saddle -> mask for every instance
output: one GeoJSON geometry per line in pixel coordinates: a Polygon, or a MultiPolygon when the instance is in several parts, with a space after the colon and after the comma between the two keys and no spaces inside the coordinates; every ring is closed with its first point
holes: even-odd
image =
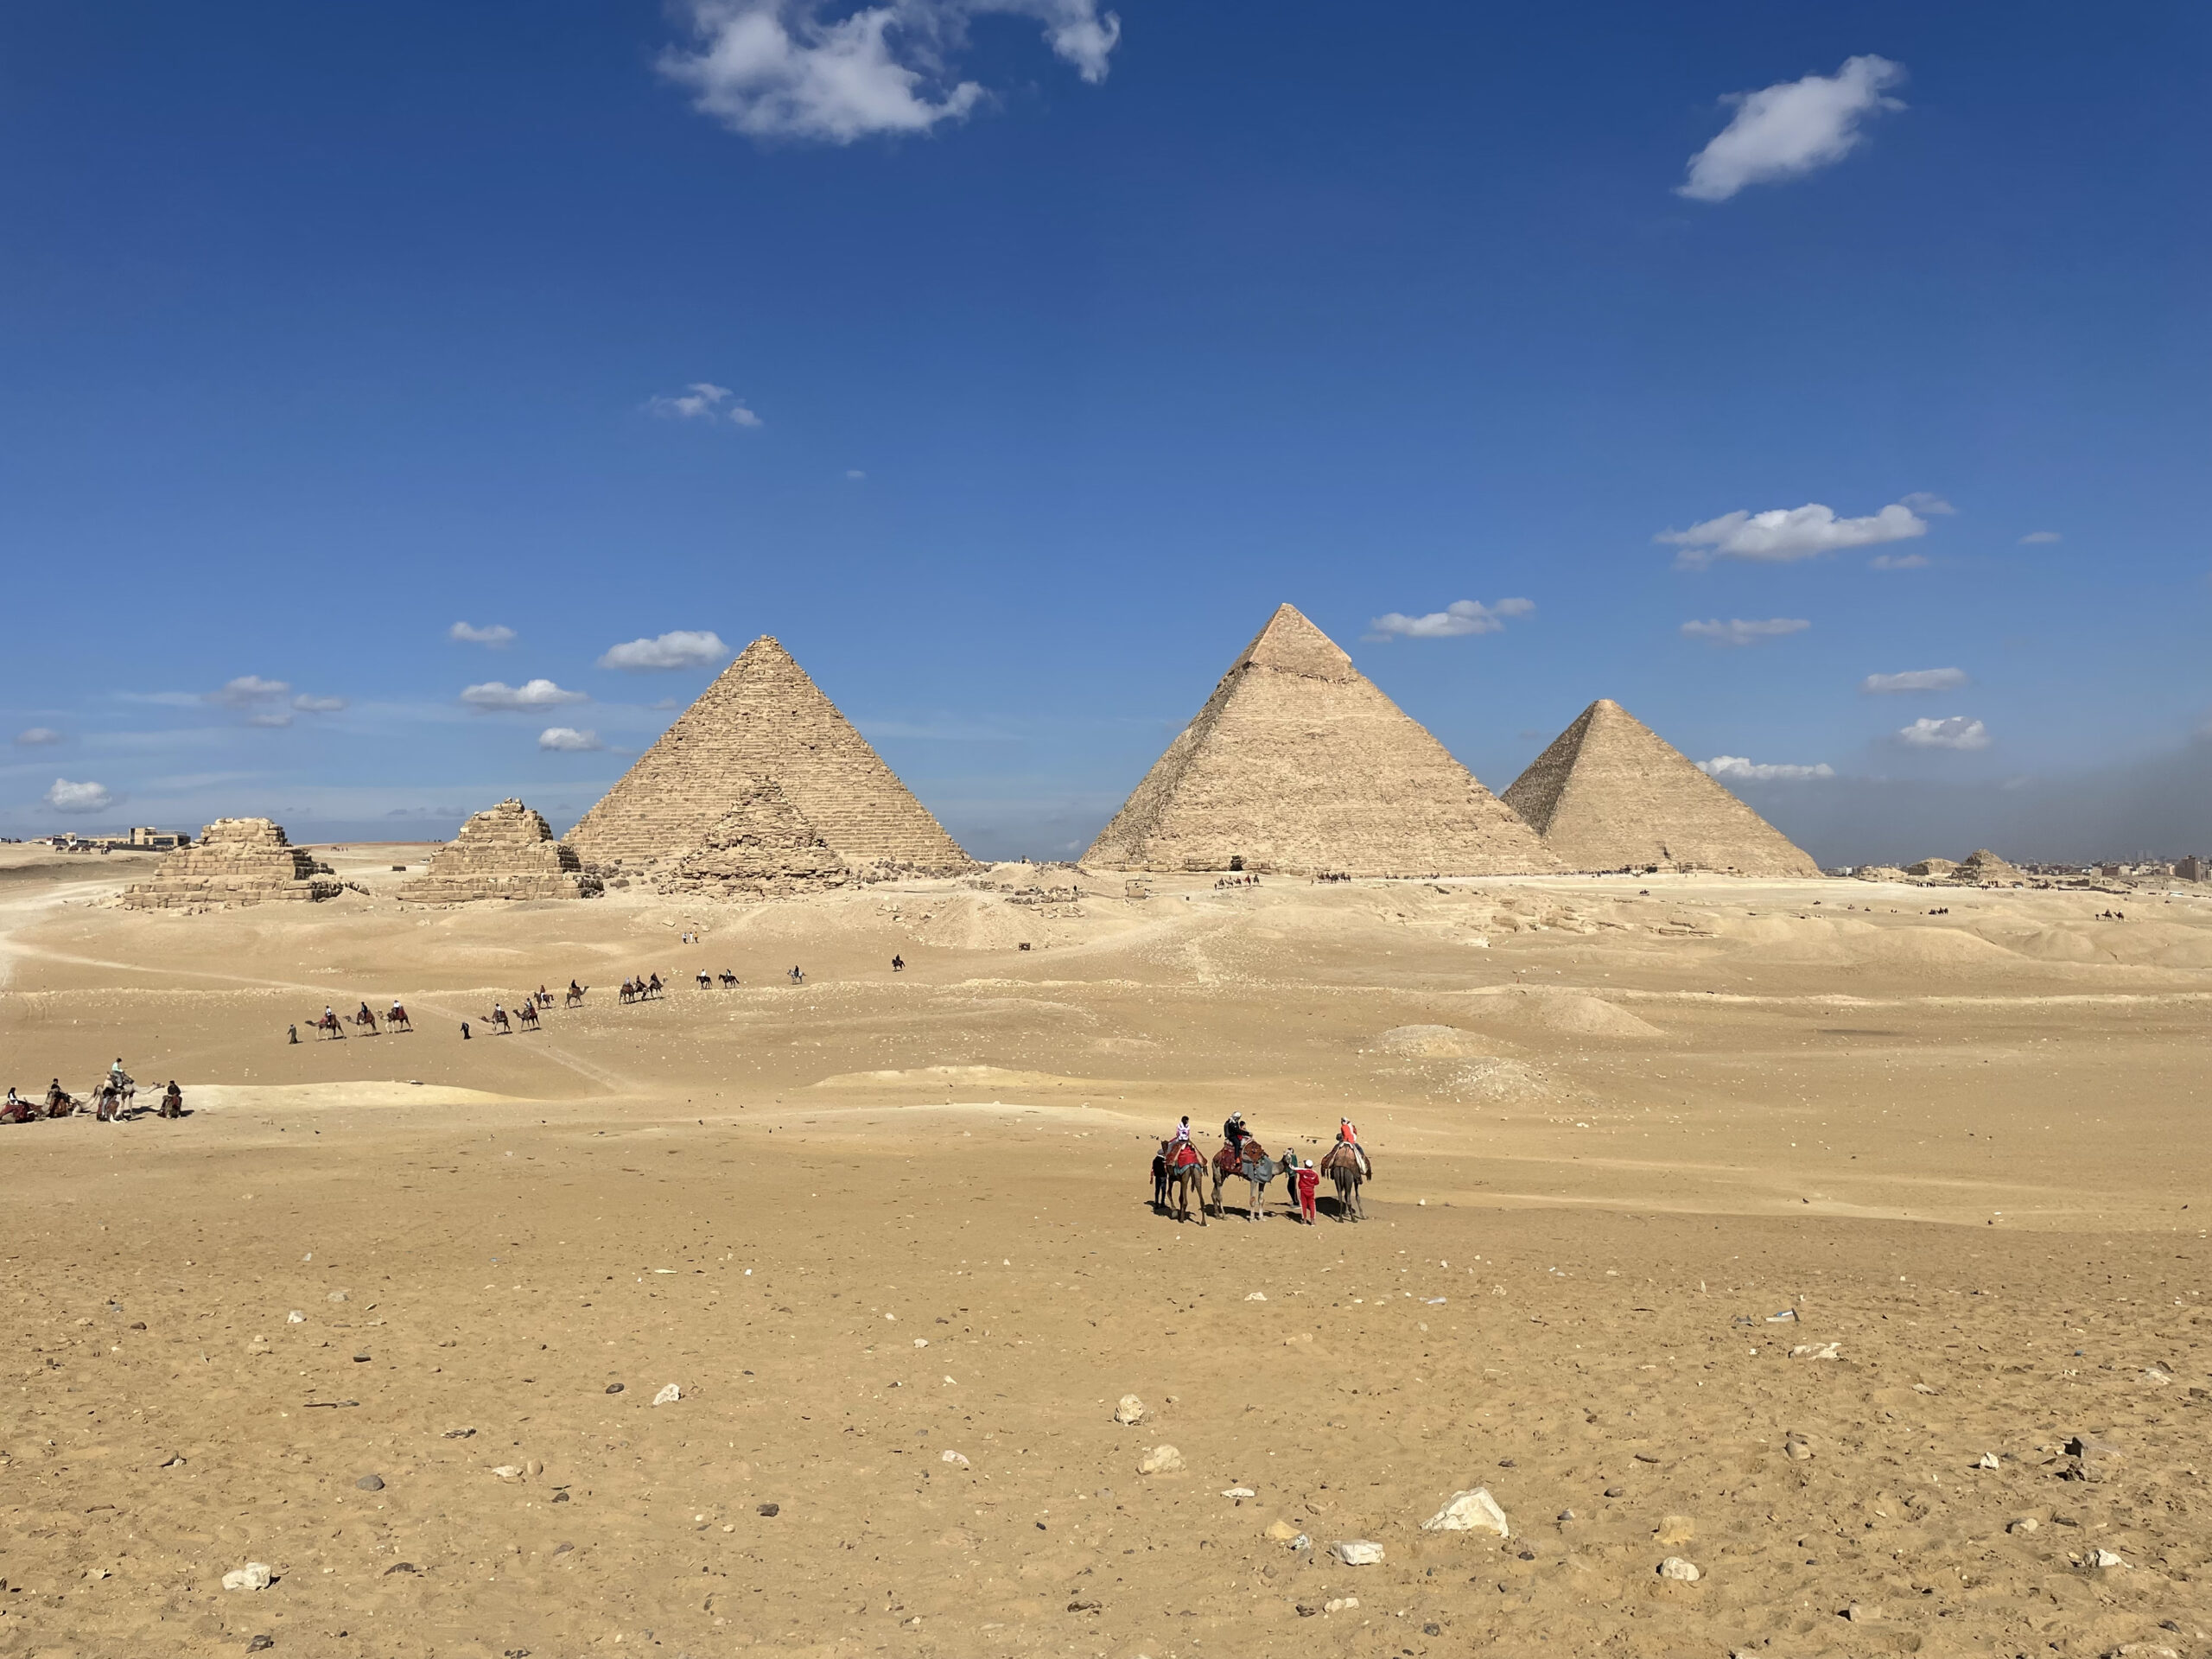
{"type": "Polygon", "coordinates": [[[1243,1141],[1241,1158],[1236,1148],[1225,1144],[1215,1156],[1213,1161],[1215,1168],[1225,1176],[1241,1174],[1246,1167],[1256,1165],[1268,1165],[1269,1161],[1264,1149],[1255,1139],[1249,1135],[1243,1141]]]}
{"type": "Polygon", "coordinates": [[[1170,1170],[1198,1166],[1205,1161],[1194,1146],[1186,1141],[1175,1143],[1166,1154],[1167,1164],[1170,1170]]]}
{"type": "Polygon", "coordinates": [[[1365,1179],[1372,1178],[1372,1166],[1363,1147],[1351,1142],[1339,1142],[1332,1147],[1320,1161],[1321,1171],[1333,1177],[1339,1173],[1365,1179]]]}

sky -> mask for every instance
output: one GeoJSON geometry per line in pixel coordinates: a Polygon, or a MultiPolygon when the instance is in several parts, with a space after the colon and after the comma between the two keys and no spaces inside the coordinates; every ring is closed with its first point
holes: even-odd
{"type": "Polygon", "coordinates": [[[2212,561],[2203,499],[2212,416],[2205,212],[2212,19],[2195,6],[1326,5],[1299,0],[617,0],[118,4],[0,10],[0,601],[15,671],[0,680],[0,835],[270,814],[302,841],[448,836],[467,813],[517,794],[566,829],[748,639],[775,634],[971,852],[1058,858],[1086,844],[1280,601],[1294,602],[1496,791],[1597,696],[1613,696],[1831,864],[1997,849],[2021,861],[2212,850],[2212,561]]]}

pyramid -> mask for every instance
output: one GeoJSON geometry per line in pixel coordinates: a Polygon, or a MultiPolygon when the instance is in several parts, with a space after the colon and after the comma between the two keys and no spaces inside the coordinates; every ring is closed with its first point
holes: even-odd
{"type": "Polygon", "coordinates": [[[821,836],[772,779],[759,776],[746,787],[734,807],[711,829],[699,847],[671,867],[657,884],[664,893],[735,897],[779,897],[844,886],[855,879],[851,868],[821,836]]]}
{"type": "Polygon", "coordinates": [[[1551,871],[1559,865],[1537,838],[1435,740],[1354,668],[1349,657],[1291,605],[1283,604],[1224,677],[1202,710],[1162,755],[1090,848],[1085,861],[1110,868],[1161,871],[1243,869],[1290,874],[1474,874],[1551,871]]]}
{"type": "Polygon", "coordinates": [[[1816,875],[1814,861],[1718,782],[1614,702],[1602,698],[1593,703],[1505,790],[1503,799],[1543,836],[1548,846],[1569,868],[1594,871],[1652,865],[1754,875],[1816,875]]]}
{"type": "Polygon", "coordinates": [[[1988,849],[1980,849],[1974,852],[1951,872],[1950,879],[1960,883],[1985,885],[2020,884],[2026,880],[2023,873],[1988,849]]]}
{"type": "Polygon", "coordinates": [[[596,895],[601,889],[597,878],[583,876],[576,854],[555,838],[544,817],[518,799],[510,798],[471,817],[453,841],[433,853],[426,874],[397,890],[399,899],[423,903],[456,903],[485,899],[569,899],[596,895]]]}
{"type": "Polygon", "coordinates": [[[973,863],[775,639],[766,636],[751,644],[571,830],[567,842],[587,863],[654,868],[673,864],[696,851],[763,778],[773,779],[788,803],[857,874],[964,873],[973,863]]]}
{"type": "Polygon", "coordinates": [[[129,887],[120,900],[124,907],[137,909],[186,908],[201,906],[242,906],[276,901],[316,902],[336,896],[343,890],[336,880],[322,879],[311,854],[289,843],[282,827],[265,818],[219,819],[206,826],[197,844],[184,845],[165,855],[152,872],[150,881],[129,887]]]}

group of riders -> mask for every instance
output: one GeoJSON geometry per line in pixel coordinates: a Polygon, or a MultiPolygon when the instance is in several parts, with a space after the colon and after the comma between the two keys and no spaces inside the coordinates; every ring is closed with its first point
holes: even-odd
{"type": "MultiPolygon", "coordinates": [[[[63,1089],[57,1077],[52,1081],[42,1100],[22,1097],[11,1085],[0,1106],[0,1122],[16,1123],[77,1116],[89,1109],[99,1122],[117,1122],[142,1114],[134,1106],[137,1086],[118,1057],[86,1100],[79,1100],[63,1089]]],[[[162,1118],[179,1118],[185,1115],[182,1093],[177,1083],[171,1079],[152,1111],[162,1118]]]]}
{"type": "MultiPolygon", "coordinates": [[[[1334,1144],[1319,1162],[1301,1159],[1294,1149],[1287,1149],[1280,1160],[1270,1159],[1238,1111],[1231,1113],[1222,1127],[1224,1147],[1209,1161],[1196,1146],[1189,1117],[1185,1115],[1153,1160],[1154,1206],[1166,1214],[1175,1194],[1179,1219],[1188,1215],[1187,1196],[1210,1166],[1214,1179],[1213,1207],[1218,1214],[1223,1182],[1237,1176],[1250,1183],[1249,1219],[1262,1219],[1262,1201],[1266,1185],[1279,1173],[1287,1178],[1294,1218],[1312,1225],[1317,1221],[1317,1197],[1320,1178],[1327,1173],[1338,1188],[1338,1219],[1363,1215],[1358,1189],[1373,1170],[1355,1125],[1341,1117],[1334,1144]]],[[[1207,1205],[1201,1198],[1198,1217],[1202,1224],[1207,1205]]]]}

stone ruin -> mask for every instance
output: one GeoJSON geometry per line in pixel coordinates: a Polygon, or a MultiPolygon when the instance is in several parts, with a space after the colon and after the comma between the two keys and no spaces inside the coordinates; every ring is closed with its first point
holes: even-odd
{"type": "Polygon", "coordinates": [[[1974,852],[1951,872],[1949,880],[1962,884],[1996,885],[2024,885],[2026,878],[2022,872],[1989,849],[1982,849],[1974,852]]]}
{"type": "Polygon", "coordinates": [[[207,826],[197,843],[174,849],[161,859],[149,881],[129,887],[121,899],[125,907],[139,909],[189,908],[205,906],[242,906],[270,901],[319,901],[338,896],[342,885],[320,868],[308,852],[289,844],[283,829],[267,818],[221,818],[207,826]]]}
{"type": "Polygon", "coordinates": [[[518,799],[510,798],[471,817],[454,839],[434,853],[425,874],[397,889],[398,898],[417,903],[451,904],[482,899],[573,899],[595,895],[601,890],[599,877],[584,873],[578,856],[554,837],[545,817],[518,799]]]}
{"type": "Polygon", "coordinates": [[[1905,874],[1925,879],[1949,879],[1959,866],[1953,861],[1938,857],[1921,860],[1905,868],[1905,874]]]}
{"type": "Polygon", "coordinates": [[[851,865],[830,846],[772,778],[756,775],[740,792],[732,808],[709,830],[701,843],[659,876],[656,884],[664,893],[747,899],[783,897],[843,887],[862,879],[851,865]]]}

